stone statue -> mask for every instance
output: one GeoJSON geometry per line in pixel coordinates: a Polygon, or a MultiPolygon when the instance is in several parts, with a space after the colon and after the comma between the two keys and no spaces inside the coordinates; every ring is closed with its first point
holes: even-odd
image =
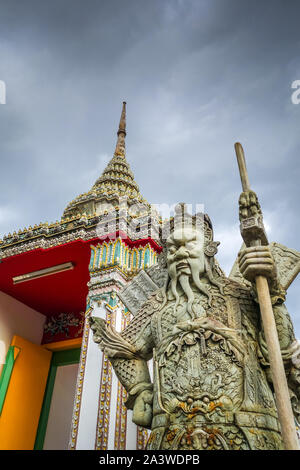
{"type": "MultiPolygon", "coordinates": [[[[174,223],[158,264],[132,282],[134,288],[128,290],[128,300],[134,294],[134,316],[129,325],[120,334],[100,318],[90,318],[95,341],[109,358],[120,381],[128,392],[127,407],[133,410],[133,422],[151,430],[146,449],[203,450],[259,450],[283,448],[268,360],[268,356],[253,279],[258,273],[268,277],[273,307],[290,393],[295,419],[300,418],[300,347],[295,338],[291,320],[284,304],[286,289],[290,282],[289,275],[294,269],[286,269],[285,259],[299,270],[299,254],[280,245],[253,247],[241,250],[232,276],[227,278],[215,259],[218,243],[214,241],[212,225],[208,216],[202,214],[202,218],[189,216],[187,223],[174,223]],[[147,292],[146,300],[142,295],[142,305],[137,306],[139,289],[147,292]],[[153,357],[153,381],[151,381],[147,363],[153,357]]],[[[240,211],[250,210],[253,200],[245,195],[240,198],[240,211]]],[[[126,305],[126,292],[121,298],[126,305]]]]}

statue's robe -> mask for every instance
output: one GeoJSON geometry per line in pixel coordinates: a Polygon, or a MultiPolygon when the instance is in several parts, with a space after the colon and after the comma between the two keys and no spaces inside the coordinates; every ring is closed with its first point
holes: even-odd
{"type": "MultiPolygon", "coordinates": [[[[223,449],[227,450],[252,449],[282,449],[283,445],[276,408],[266,345],[263,334],[258,305],[250,288],[230,279],[223,278],[223,294],[216,285],[207,284],[212,299],[209,305],[207,296],[194,289],[195,298],[193,307],[198,319],[194,324],[186,310],[186,297],[182,292],[179,304],[174,312],[175,298],[163,289],[157,290],[146,302],[121,334],[114,333],[114,340],[108,340],[112,330],[107,330],[103,337],[103,323],[98,325],[94,318],[95,341],[101,344],[109,358],[120,381],[128,392],[127,407],[132,408],[136,398],[143,390],[153,390],[153,415],[150,438],[147,445],[148,449],[173,449],[180,450],[223,449]],[[153,385],[151,381],[147,363],[153,357],[153,385]],[[187,327],[175,326],[184,321],[187,327]]],[[[290,317],[283,303],[275,300],[273,307],[294,410],[298,407],[299,377],[296,358],[299,346],[295,338],[290,317]]]]}

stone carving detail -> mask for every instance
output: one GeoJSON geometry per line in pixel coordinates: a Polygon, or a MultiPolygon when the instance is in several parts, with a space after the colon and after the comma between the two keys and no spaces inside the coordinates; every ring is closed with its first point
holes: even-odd
{"type": "MultiPolygon", "coordinates": [[[[166,284],[168,276],[167,269],[163,269],[158,260],[158,264],[152,266],[146,270],[146,273],[150,276],[151,280],[155,283],[158,288],[161,288],[166,284]]],[[[159,261],[159,256],[158,259],[159,261]]]]}
{"type": "Polygon", "coordinates": [[[290,249],[278,243],[273,242],[270,245],[271,250],[277,269],[279,281],[283,288],[287,289],[292,282],[300,271],[300,254],[298,251],[290,249]]]}
{"type": "MultiPolygon", "coordinates": [[[[129,307],[132,303],[134,310],[134,317],[122,333],[117,333],[102,321],[90,319],[95,340],[108,356],[119,379],[129,394],[125,405],[133,411],[133,422],[151,430],[147,449],[206,450],[258,450],[283,448],[268,361],[268,356],[261,324],[259,309],[252,284],[226,277],[214,259],[217,243],[213,241],[213,234],[210,219],[205,215],[203,222],[204,238],[192,217],[190,226],[182,228],[174,227],[164,248],[164,254],[156,267],[139,276],[137,281],[133,280],[121,300],[129,307]],[[146,362],[152,357],[154,366],[154,376],[152,382],[146,362]],[[135,304],[130,295],[135,298],[135,304]]],[[[274,303],[274,311],[295,417],[299,418],[300,378],[300,347],[295,339],[292,322],[280,297],[274,303]]],[[[274,258],[281,256],[282,267],[277,266],[282,280],[287,255],[293,264],[297,263],[297,253],[275,244],[274,258]]],[[[287,286],[290,281],[286,270],[286,282],[281,284],[287,286]]]]}
{"type": "Polygon", "coordinates": [[[261,209],[256,193],[250,190],[241,193],[239,200],[239,208],[240,230],[243,238],[247,246],[249,246],[252,240],[255,239],[260,240],[261,245],[268,245],[267,237],[265,231],[263,222],[263,218],[261,209]]]}
{"type": "MultiPolygon", "coordinates": [[[[281,285],[286,291],[292,282],[296,277],[300,271],[300,254],[298,251],[290,249],[279,243],[272,242],[269,246],[276,265],[277,273],[277,278],[280,285],[281,285]]],[[[234,264],[229,277],[230,278],[242,283],[246,286],[251,286],[251,283],[245,279],[243,277],[239,270],[238,259],[237,259],[234,264]]]]}
{"type": "Polygon", "coordinates": [[[131,283],[118,294],[121,300],[128,309],[134,315],[138,312],[141,307],[153,292],[157,290],[158,286],[151,278],[147,273],[141,270],[137,276],[131,281],[131,283]]]}

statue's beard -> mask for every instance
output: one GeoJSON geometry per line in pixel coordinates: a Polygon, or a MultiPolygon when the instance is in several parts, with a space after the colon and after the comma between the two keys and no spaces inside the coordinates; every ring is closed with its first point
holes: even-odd
{"type": "Polygon", "coordinates": [[[193,282],[200,292],[204,294],[208,297],[210,303],[210,295],[207,288],[204,283],[200,281],[200,274],[205,274],[199,268],[199,259],[188,259],[187,261],[190,267],[190,274],[177,272],[176,267],[176,263],[173,263],[169,268],[169,273],[171,281],[170,286],[175,299],[174,312],[176,311],[179,301],[180,300],[177,288],[178,284],[180,285],[183,291],[187,298],[187,311],[193,319],[194,315],[193,309],[194,297],[194,293],[191,286],[191,282],[193,282]]]}
{"type": "Polygon", "coordinates": [[[183,291],[187,298],[187,311],[193,318],[193,310],[192,310],[194,299],[194,293],[191,287],[190,282],[190,276],[184,273],[179,275],[178,280],[179,283],[182,288],[183,291]]]}

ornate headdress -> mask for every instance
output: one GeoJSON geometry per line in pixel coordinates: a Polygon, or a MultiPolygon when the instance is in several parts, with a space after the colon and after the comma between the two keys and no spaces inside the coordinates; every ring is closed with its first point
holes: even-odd
{"type": "Polygon", "coordinates": [[[203,233],[204,237],[204,254],[210,257],[214,256],[218,252],[217,248],[220,242],[213,240],[213,228],[212,223],[208,215],[200,212],[194,215],[189,214],[185,203],[178,203],[175,208],[175,216],[166,221],[162,229],[162,244],[165,249],[166,237],[175,231],[174,230],[182,228],[194,228],[203,233]]]}

